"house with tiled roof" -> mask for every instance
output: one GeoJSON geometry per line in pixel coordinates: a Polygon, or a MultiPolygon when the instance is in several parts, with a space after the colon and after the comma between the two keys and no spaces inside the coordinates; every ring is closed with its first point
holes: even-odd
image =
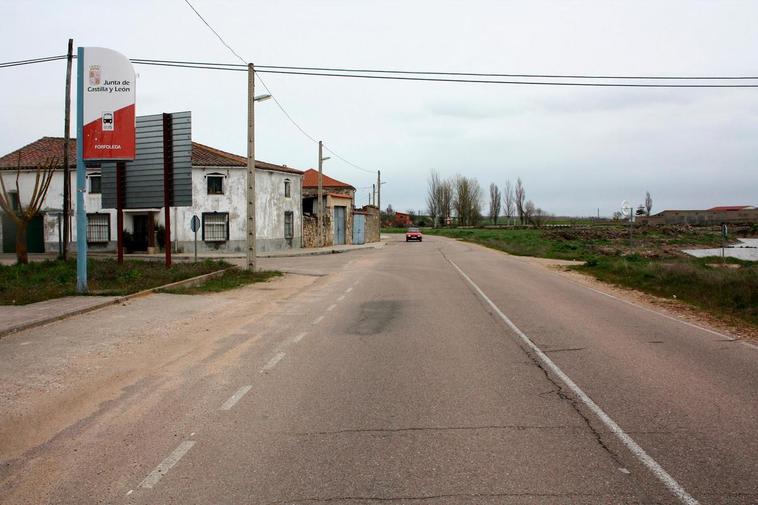
{"type": "MultiPolygon", "coordinates": [[[[191,217],[196,216],[202,221],[198,236],[198,251],[244,252],[246,241],[246,158],[193,141],[192,146],[192,207],[171,207],[171,246],[176,252],[192,251],[194,235],[190,228],[191,217]]],[[[60,167],[55,173],[42,208],[42,213],[29,228],[28,239],[31,252],[58,251],[62,234],[63,182],[63,138],[44,137],[0,158],[0,175],[10,193],[15,193],[16,174],[20,171],[18,197],[23,205],[34,185],[35,168],[52,160],[60,167]]],[[[258,252],[302,247],[302,186],[303,172],[289,167],[256,160],[256,231],[258,252]]],[[[94,250],[116,250],[116,210],[102,207],[102,176],[107,167],[88,163],[85,202],[88,219],[87,235],[90,248],[94,250]]],[[[124,228],[128,235],[127,247],[134,251],[146,251],[158,247],[156,229],[164,224],[164,208],[147,208],[124,210],[124,228]]],[[[4,252],[13,252],[15,245],[15,225],[4,215],[0,227],[4,252]]],[[[76,142],[73,138],[69,146],[69,157],[71,188],[75,188],[76,142]]],[[[76,241],[75,198],[72,198],[72,214],[69,218],[72,232],[70,242],[76,241]]]]}
{"type": "MultiPolygon", "coordinates": [[[[322,173],[322,193],[324,213],[324,241],[323,245],[353,244],[353,217],[356,188],[350,184],[337,180],[322,173]]],[[[310,247],[319,245],[317,226],[319,209],[318,200],[318,187],[319,171],[312,169],[307,169],[303,175],[304,246],[310,247]]]]}

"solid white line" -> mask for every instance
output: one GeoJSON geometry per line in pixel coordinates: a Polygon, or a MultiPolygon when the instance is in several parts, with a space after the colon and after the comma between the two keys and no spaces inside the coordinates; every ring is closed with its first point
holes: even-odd
{"type": "Polygon", "coordinates": [[[261,372],[264,372],[269,370],[273,368],[281,359],[285,357],[286,354],[283,352],[278,352],[276,355],[271,358],[261,370],[261,372]]]}
{"type": "Polygon", "coordinates": [[[308,332],[302,332],[293,338],[293,343],[297,343],[301,341],[307,333],[308,332]]]}
{"type": "Polygon", "coordinates": [[[337,305],[335,304],[333,304],[327,308],[327,311],[331,311],[335,308],[336,308],[337,305]]]}
{"type": "Polygon", "coordinates": [[[340,301],[344,300],[345,296],[346,295],[342,295],[336,300],[340,301]]]}
{"type": "Polygon", "coordinates": [[[347,288],[345,292],[348,293],[350,293],[353,289],[353,287],[348,287],[350,288],[347,288]]]}
{"type": "Polygon", "coordinates": [[[248,385],[240,388],[228,399],[221,405],[220,410],[229,410],[247,393],[252,389],[252,385],[248,385]]]}
{"type": "Polygon", "coordinates": [[[322,315],[315,319],[312,324],[317,324],[321,322],[324,318],[325,316],[322,315]]]}
{"type": "Polygon", "coordinates": [[[473,288],[476,292],[494,311],[521,339],[554,374],[559,378],[642,463],[683,503],[689,505],[697,505],[699,502],[685,491],[683,487],[670,475],[629,436],[625,433],[617,423],[607,414],[544,353],[540,349],[530,338],[517,327],[458,265],[448,258],[445,258],[473,288]]]}
{"type": "Polygon", "coordinates": [[[153,470],[139,485],[138,487],[152,489],[162,477],[194,446],[195,442],[193,441],[183,441],[176,449],[153,470]]]}
{"type": "Polygon", "coordinates": [[[745,345],[754,349],[758,350],[758,345],[749,342],[743,341],[740,342],[745,345]]]}

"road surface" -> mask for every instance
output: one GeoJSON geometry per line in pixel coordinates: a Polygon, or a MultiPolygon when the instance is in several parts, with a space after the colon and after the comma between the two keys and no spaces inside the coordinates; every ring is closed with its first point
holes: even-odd
{"type": "Polygon", "coordinates": [[[0,423],[0,501],[4,504],[307,504],[311,503],[516,504],[758,504],[758,349],[589,289],[534,263],[466,243],[428,236],[422,243],[406,243],[394,237],[384,249],[329,256],[267,260],[262,265],[297,272],[272,283],[207,297],[158,295],[3,338],[0,343],[2,389],[0,423]]]}

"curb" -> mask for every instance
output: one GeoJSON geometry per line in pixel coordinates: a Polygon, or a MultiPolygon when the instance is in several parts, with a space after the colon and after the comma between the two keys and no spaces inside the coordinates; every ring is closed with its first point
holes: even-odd
{"type": "Polygon", "coordinates": [[[230,268],[228,268],[182,280],[172,283],[144,290],[126,295],[81,309],[74,310],[70,312],[35,321],[20,324],[0,331],[0,338],[17,332],[36,327],[43,326],[58,321],[97,310],[111,305],[115,305],[133,299],[149,295],[159,290],[187,285],[189,286],[197,284],[207,279],[211,279],[220,276],[230,268]]]}

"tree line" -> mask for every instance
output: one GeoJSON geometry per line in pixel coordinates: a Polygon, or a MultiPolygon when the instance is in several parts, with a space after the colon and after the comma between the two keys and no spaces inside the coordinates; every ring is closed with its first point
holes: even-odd
{"type": "MultiPolygon", "coordinates": [[[[476,178],[458,175],[448,178],[441,177],[437,171],[432,170],[429,177],[426,198],[427,210],[434,227],[450,225],[456,217],[458,226],[479,226],[484,219],[482,212],[482,201],[484,196],[481,186],[476,178]]],[[[506,218],[506,224],[513,224],[541,226],[550,215],[537,206],[530,200],[526,200],[526,190],[523,182],[519,176],[514,184],[508,179],[502,191],[496,183],[491,183],[489,187],[489,211],[487,216],[493,224],[497,224],[501,215],[506,218]]]]}

